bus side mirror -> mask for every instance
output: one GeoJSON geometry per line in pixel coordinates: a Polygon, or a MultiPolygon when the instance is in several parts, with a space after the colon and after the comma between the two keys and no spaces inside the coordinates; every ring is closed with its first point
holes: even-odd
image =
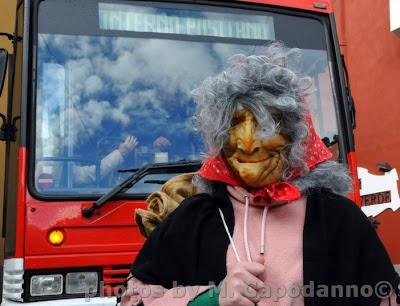
{"type": "Polygon", "coordinates": [[[8,54],[7,50],[3,49],[0,49],[0,97],[3,89],[6,74],[8,58],[8,54]]]}

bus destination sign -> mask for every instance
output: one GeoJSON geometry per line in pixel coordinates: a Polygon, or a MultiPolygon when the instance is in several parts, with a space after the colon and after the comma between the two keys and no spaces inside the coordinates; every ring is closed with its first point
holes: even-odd
{"type": "Polygon", "coordinates": [[[275,40],[273,16],[231,14],[225,14],[191,10],[192,11],[166,8],[143,7],[131,5],[103,3],[99,3],[99,27],[103,30],[125,31],[170,34],[219,37],[243,39],[264,40],[275,40]]]}

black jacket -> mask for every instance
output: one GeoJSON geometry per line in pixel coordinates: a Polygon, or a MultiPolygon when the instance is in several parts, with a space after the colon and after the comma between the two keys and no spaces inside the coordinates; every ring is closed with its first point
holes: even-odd
{"type": "MultiPolygon", "coordinates": [[[[356,285],[360,290],[363,285],[374,287],[380,282],[389,282],[393,289],[397,287],[400,281],[383,246],[368,219],[356,205],[348,199],[325,190],[313,190],[308,194],[303,237],[303,281],[306,289],[304,300],[306,306],[336,305],[358,305],[362,306],[379,305],[381,298],[375,294],[368,297],[335,297],[333,292],[327,298],[325,288],[336,288],[332,285],[356,285]]],[[[217,208],[219,206],[224,214],[229,230],[233,235],[234,223],[234,212],[225,187],[221,183],[213,195],[199,194],[187,199],[161,224],[157,227],[147,240],[131,268],[131,274],[144,282],[170,288],[175,285],[189,286],[194,285],[209,285],[210,281],[218,284],[226,275],[226,255],[229,244],[229,239],[226,233],[217,208]]],[[[367,289],[365,294],[370,295],[367,289]]]]}

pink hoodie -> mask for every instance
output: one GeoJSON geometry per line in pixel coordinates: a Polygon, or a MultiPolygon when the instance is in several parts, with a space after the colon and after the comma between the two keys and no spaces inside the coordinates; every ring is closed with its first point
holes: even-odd
{"type": "MultiPolygon", "coordinates": [[[[305,217],[306,201],[304,197],[285,205],[269,208],[262,228],[264,207],[254,206],[252,202],[252,195],[243,188],[228,186],[235,217],[235,224],[233,236],[234,243],[237,247],[237,251],[241,261],[246,261],[247,257],[245,243],[246,238],[245,233],[245,211],[246,209],[245,196],[249,198],[248,215],[247,234],[250,256],[252,261],[262,263],[265,267],[265,273],[260,277],[265,283],[267,290],[258,305],[262,306],[267,305],[304,305],[303,299],[301,294],[296,294],[303,284],[303,264],[302,260],[303,230],[305,217]],[[264,241],[265,252],[261,255],[261,246],[264,241]],[[263,230],[265,234],[262,242],[263,230]],[[291,294],[288,289],[293,290],[291,294]],[[296,296],[292,298],[289,296],[296,296]]],[[[228,249],[227,256],[227,271],[237,260],[234,253],[233,245],[231,244],[228,249]]]]}

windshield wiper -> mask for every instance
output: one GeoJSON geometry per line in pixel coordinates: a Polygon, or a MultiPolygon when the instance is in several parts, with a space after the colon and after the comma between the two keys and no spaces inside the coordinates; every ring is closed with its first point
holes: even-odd
{"type": "Polygon", "coordinates": [[[88,218],[92,216],[95,210],[99,209],[102,206],[117,195],[126,191],[137,183],[145,176],[149,174],[168,173],[181,173],[197,171],[201,165],[201,161],[177,161],[179,162],[149,164],[141,168],[125,170],[124,172],[135,172],[120,183],[108,192],[102,196],[90,207],[84,208],[82,211],[82,216],[88,218]]]}
{"type": "Polygon", "coordinates": [[[168,181],[166,180],[147,180],[143,182],[146,184],[158,184],[162,185],[166,183],[168,181]]]}

